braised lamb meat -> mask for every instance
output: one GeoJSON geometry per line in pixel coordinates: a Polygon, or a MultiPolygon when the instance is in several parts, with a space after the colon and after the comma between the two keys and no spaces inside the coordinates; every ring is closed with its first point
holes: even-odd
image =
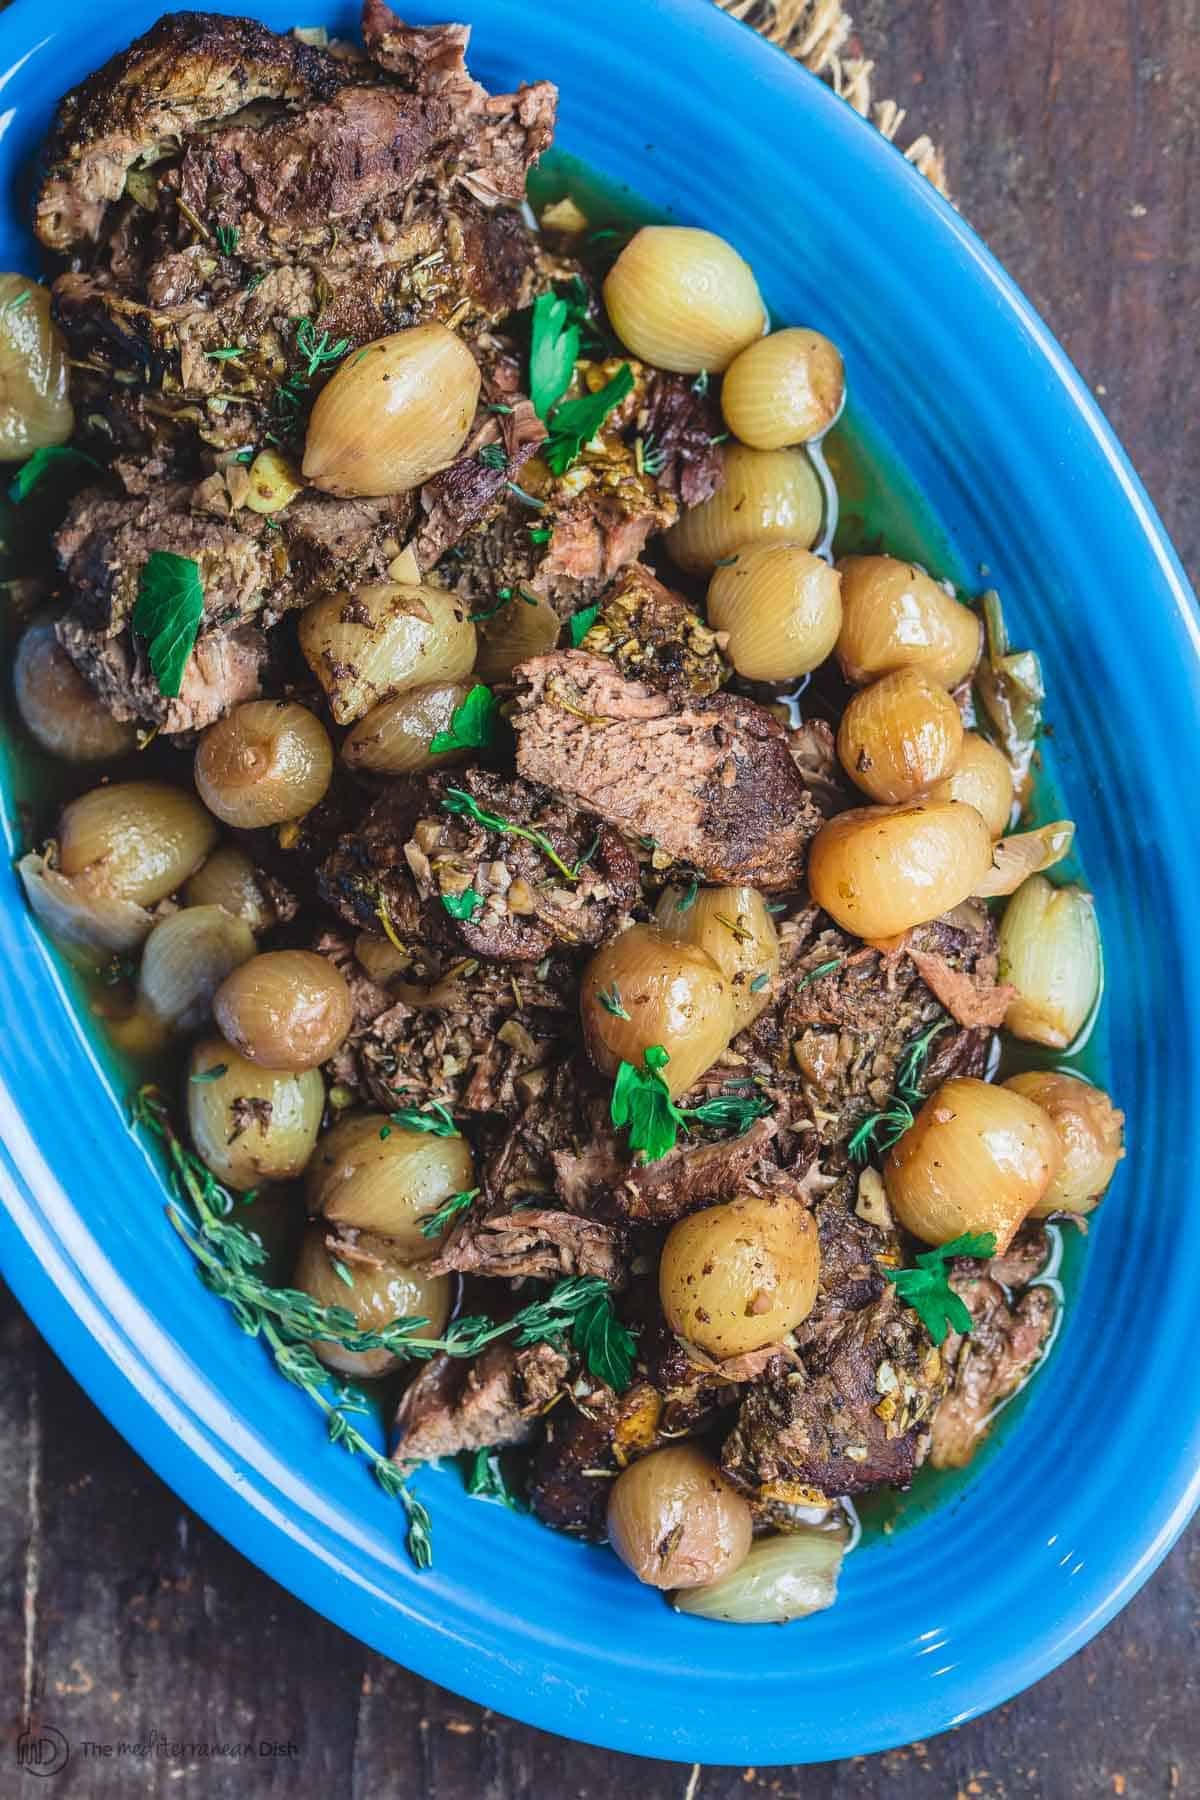
{"type": "Polygon", "coordinates": [[[500,1342],[488,1348],[477,1361],[463,1361],[440,1353],[416,1377],[404,1392],[395,1420],[392,1457],[399,1463],[433,1460],[461,1452],[527,1442],[536,1433],[540,1414],[554,1399],[569,1371],[569,1357],[544,1343],[518,1349],[500,1342]]]}
{"type": "Polygon", "coordinates": [[[1005,1273],[1000,1259],[952,1277],[951,1285],[972,1313],[971,1334],[950,1333],[941,1351],[949,1373],[949,1389],[933,1415],[930,1460],[935,1468],[963,1467],[971,1460],[1000,1403],[1021,1386],[1044,1352],[1053,1331],[1058,1312],[1054,1291],[1046,1285],[1031,1285],[1015,1300],[1007,1296],[996,1272],[1005,1273]]]}
{"type": "Polygon", "coordinates": [[[579,647],[589,654],[610,656],[622,675],[661,689],[678,703],[704,698],[717,692],[731,673],[721,652],[719,634],[712,631],[682,597],[670,590],[638,562],[631,564],[601,597],[600,610],[579,647]]]}
{"type": "Polygon", "coordinates": [[[695,869],[709,881],[750,883],[766,891],[795,888],[802,879],[806,847],[821,820],[788,753],[784,730],[766,710],[739,696],[723,694],[678,707],[643,683],[622,679],[606,659],[566,650],[522,664],[513,724],[517,734],[517,768],[526,778],[546,784],[630,834],[651,840],[664,859],[695,869]]]}

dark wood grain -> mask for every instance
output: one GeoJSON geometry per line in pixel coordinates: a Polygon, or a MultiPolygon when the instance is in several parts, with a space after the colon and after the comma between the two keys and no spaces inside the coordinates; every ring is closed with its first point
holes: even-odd
{"type": "MultiPolygon", "coordinates": [[[[590,1750],[508,1722],[439,1690],[363,1649],[250,1567],[141,1466],[45,1350],[8,1295],[0,1294],[0,1731],[14,1741],[28,1701],[77,1746],[71,1765],[47,1790],[92,1798],[199,1793],[211,1800],[256,1793],[353,1800],[605,1800],[634,1791],[641,1800],[1071,1800],[1200,1798],[1200,1534],[1193,1529],[1131,1606],[1077,1658],[1009,1706],[930,1743],[844,1764],[798,1769],[695,1770],[590,1750]],[[164,1739],[295,1743],[297,1758],[108,1760],[81,1757],[83,1742],[146,1742],[155,1731],[164,1739]]],[[[856,9],[861,35],[877,64],[877,92],[893,94],[945,147],[955,197],[1039,306],[1105,405],[1193,572],[1200,566],[1200,513],[1195,496],[1200,449],[1200,182],[1191,179],[1200,146],[1200,0],[867,0],[856,9]]],[[[31,1791],[0,1742],[0,1794],[31,1791]]]]}

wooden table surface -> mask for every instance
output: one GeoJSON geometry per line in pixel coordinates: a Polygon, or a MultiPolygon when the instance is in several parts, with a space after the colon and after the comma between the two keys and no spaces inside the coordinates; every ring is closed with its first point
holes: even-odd
{"type": "MultiPolygon", "coordinates": [[[[644,1761],[578,1746],[487,1713],[389,1664],[313,1614],[242,1559],[141,1465],[39,1342],[10,1297],[0,1292],[0,1796],[31,1791],[11,1749],[28,1699],[76,1748],[49,1791],[68,1796],[198,1793],[215,1800],[255,1793],[349,1800],[600,1800],[633,1791],[643,1800],[998,1800],[1200,1798],[1200,1531],[1192,1530],[1123,1615],[1073,1661],[1007,1707],[931,1742],[837,1765],[729,1770],[644,1761]],[[258,1760],[250,1770],[233,1761],[84,1757],[82,1744],[145,1740],[273,1740],[297,1752],[258,1760]]],[[[861,37],[877,61],[877,84],[944,144],[955,196],[1056,330],[1115,422],[1194,575],[1200,565],[1200,406],[1200,180],[1193,179],[1200,142],[1200,0],[867,0],[855,9],[861,37]]]]}

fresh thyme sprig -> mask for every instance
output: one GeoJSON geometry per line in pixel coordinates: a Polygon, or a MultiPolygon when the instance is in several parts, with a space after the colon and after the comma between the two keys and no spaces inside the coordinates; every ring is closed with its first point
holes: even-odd
{"type": "Polygon", "coordinates": [[[452,1114],[442,1102],[433,1101],[427,1109],[402,1108],[392,1112],[389,1116],[394,1123],[406,1129],[447,1138],[461,1136],[452,1114]]]}
{"type": "Polygon", "coordinates": [[[421,1236],[428,1238],[438,1237],[449,1224],[454,1219],[468,1207],[481,1190],[476,1187],[469,1190],[460,1191],[451,1196],[436,1210],[422,1216],[420,1224],[421,1236]]]}
{"type": "Polygon", "coordinates": [[[943,1017],[906,1047],[898,1065],[893,1095],[887,1108],[870,1114],[849,1138],[848,1151],[853,1161],[865,1163],[874,1149],[883,1152],[891,1148],[914,1123],[913,1107],[924,1099],[922,1079],[934,1038],[949,1026],[950,1020],[943,1017]]]}
{"type": "Polygon", "coordinates": [[[441,803],[443,809],[452,814],[468,816],[486,829],[505,835],[520,837],[534,844],[563,875],[568,881],[577,881],[587,858],[581,857],[574,867],[569,866],[558,854],[547,836],[533,827],[519,825],[481,807],[469,793],[457,788],[449,788],[441,803]]]}
{"type": "Polygon", "coordinates": [[[949,1027],[950,1019],[943,1018],[930,1027],[905,1050],[897,1071],[896,1092],[902,1099],[912,1102],[920,1101],[924,1096],[921,1083],[934,1038],[949,1027]]]}

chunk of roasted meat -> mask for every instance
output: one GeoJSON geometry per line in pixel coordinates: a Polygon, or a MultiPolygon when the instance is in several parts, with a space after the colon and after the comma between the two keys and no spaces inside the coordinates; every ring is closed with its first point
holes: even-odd
{"type": "Polygon", "coordinates": [[[941,1351],[949,1372],[949,1388],[933,1417],[930,1462],[936,1468],[963,1467],[973,1458],[1000,1404],[1021,1386],[1046,1349],[1057,1318],[1057,1300],[1049,1285],[1031,1285],[1015,1300],[1002,1284],[1007,1258],[998,1258],[981,1268],[978,1264],[951,1277],[951,1286],[966,1304],[973,1320],[970,1334],[950,1333],[941,1351]]]}
{"type": "Polygon", "coordinates": [[[491,1345],[477,1360],[463,1360],[440,1354],[421,1370],[403,1394],[396,1414],[393,1459],[401,1464],[434,1459],[484,1447],[500,1447],[526,1442],[535,1434],[540,1414],[553,1402],[569,1372],[569,1357],[545,1343],[519,1348],[502,1342],[491,1345]]]}
{"type": "Polygon", "coordinates": [[[77,260],[55,283],[55,309],[78,364],[118,394],[95,414],[115,442],[146,449],[145,438],[171,437],[173,453],[263,440],[265,431],[296,438],[304,404],[336,358],[312,353],[312,346],[363,342],[429,319],[445,319],[473,336],[530,302],[541,279],[539,242],[519,211],[526,171],[552,138],[557,90],[545,82],[493,97],[460,69],[464,33],[414,35],[384,6],[372,3],[365,22],[368,53],[311,46],[248,21],[196,13],[170,15],[63,101],[37,209],[37,228],[46,245],[77,260]],[[394,49],[400,40],[424,45],[422,54],[394,49]],[[302,320],[310,323],[312,339],[296,335],[302,320]]]}
{"type": "Polygon", "coordinates": [[[470,768],[459,777],[438,775],[396,782],[368,812],[360,828],[346,834],[320,874],[325,899],[351,923],[378,926],[382,906],[398,935],[457,940],[478,956],[522,963],[539,962],[553,946],[592,946],[612,935],[639,892],[636,859],[617,833],[531,784],[470,768]]]}
{"type": "Polygon", "coordinates": [[[606,658],[565,650],[521,665],[515,715],[518,771],[529,779],[544,783],[624,831],[651,841],[663,860],[693,868],[712,882],[749,883],[769,892],[799,886],[809,842],[821,820],[789,754],[784,729],[764,708],[740,696],[722,694],[680,706],[643,683],[623,679],[606,658]]]}
{"type": "Polygon", "coordinates": [[[679,595],[671,591],[639,563],[632,564],[602,596],[600,611],[580,647],[589,654],[609,656],[622,675],[661,689],[678,703],[706,698],[718,690],[731,672],[720,650],[720,639],[679,595]]]}

